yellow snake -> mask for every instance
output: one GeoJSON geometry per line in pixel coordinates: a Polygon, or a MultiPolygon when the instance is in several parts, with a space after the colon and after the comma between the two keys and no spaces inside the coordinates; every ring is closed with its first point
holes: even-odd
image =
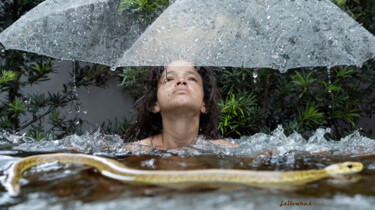
{"type": "Polygon", "coordinates": [[[9,170],[8,176],[4,184],[10,195],[15,196],[19,195],[20,191],[20,187],[18,181],[22,178],[23,172],[33,166],[49,162],[72,163],[88,165],[94,167],[103,175],[127,183],[133,184],[156,185],[173,187],[215,183],[238,184],[260,187],[274,187],[278,185],[286,186],[291,185],[301,185],[321,179],[329,177],[352,174],[360,172],[363,168],[362,163],[356,162],[347,162],[339,164],[334,164],[319,170],[308,170],[281,172],[273,171],[255,171],[245,170],[223,169],[187,170],[141,170],[129,168],[117,161],[107,158],[97,156],[82,154],[57,153],[55,154],[50,154],[36,155],[23,158],[14,163],[9,170]]]}

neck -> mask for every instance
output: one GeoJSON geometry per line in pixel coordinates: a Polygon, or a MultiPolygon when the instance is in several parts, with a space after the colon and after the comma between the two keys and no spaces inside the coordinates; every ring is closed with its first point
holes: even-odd
{"type": "Polygon", "coordinates": [[[168,114],[162,114],[163,123],[163,130],[159,139],[156,146],[160,146],[164,148],[176,148],[188,146],[189,144],[193,143],[198,134],[199,128],[200,113],[198,114],[183,112],[178,113],[168,114]]]}

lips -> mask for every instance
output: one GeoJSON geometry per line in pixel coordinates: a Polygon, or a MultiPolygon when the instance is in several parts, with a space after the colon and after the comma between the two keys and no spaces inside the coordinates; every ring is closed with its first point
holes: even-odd
{"type": "Polygon", "coordinates": [[[186,94],[190,93],[187,89],[183,88],[179,88],[173,91],[175,92],[172,93],[179,94],[186,94]]]}

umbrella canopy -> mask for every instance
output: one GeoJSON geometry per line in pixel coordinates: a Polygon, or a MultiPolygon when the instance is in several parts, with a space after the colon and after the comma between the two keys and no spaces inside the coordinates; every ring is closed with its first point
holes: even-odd
{"type": "Polygon", "coordinates": [[[103,64],[110,66],[163,66],[176,59],[185,59],[202,66],[262,67],[282,70],[301,67],[352,65],[360,66],[365,61],[375,57],[375,37],[328,0],[258,0],[177,0],[145,31],[147,24],[129,11],[119,14],[117,10],[118,0],[46,0],[0,34],[0,42],[8,49],[17,49],[58,58],[84,61],[103,64]]]}
{"type": "Polygon", "coordinates": [[[119,0],[47,0],[34,8],[1,33],[0,36],[0,41],[6,49],[14,49],[26,51],[48,56],[59,59],[76,60],[113,66],[123,54],[145,30],[147,26],[146,21],[139,18],[133,13],[129,11],[117,12],[119,0]]]}
{"type": "Polygon", "coordinates": [[[336,6],[328,0],[266,0],[262,1],[250,0],[177,0],[148,28],[131,48],[127,51],[115,66],[154,66],[165,65],[174,60],[179,59],[189,60],[198,65],[212,66],[255,67],[263,67],[283,70],[300,67],[332,66],[341,65],[355,65],[360,66],[365,61],[375,57],[375,37],[336,6]]]}

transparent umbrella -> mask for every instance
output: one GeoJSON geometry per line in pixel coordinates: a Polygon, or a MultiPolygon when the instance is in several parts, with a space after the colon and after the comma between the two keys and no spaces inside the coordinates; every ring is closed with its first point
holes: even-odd
{"type": "Polygon", "coordinates": [[[259,1],[241,0],[237,1],[227,0],[177,0],[152,24],[123,56],[115,66],[154,66],[165,65],[173,60],[180,59],[190,60],[197,65],[213,66],[254,67],[261,67],[277,69],[284,71],[291,68],[324,66],[351,65],[361,66],[364,61],[375,57],[375,37],[340,9],[328,0],[265,0],[259,1]]]}
{"type": "Polygon", "coordinates": [[[83,61],[113,66],[123,54],[135,41],[144,31],[148,25],[146,20],[140,18],[131,11],[118,12],[119,0],[47,0],[40,4],[23,16],[0,34],[0,41],[6,49],[16,49],[48,56],[59,59],[83,61]]]}
{"type": "Polygon", "coordinates": [[[219,66],[271,68],[283,71],[291,68],[324,66],[351,65],[361,66],[364,61],[375,57],[375,37],[341,10],[328,0],[237,0],[177,0],[162,13],[145,31],[147,24],[129,11],[119,14],[117,10],[118,0],[48,0],[38,6],[0,34],[0,42],[8,49],[19,49],[58,58],[85,61],[118,67],[123,66],[163,66],[176,59],[186,59],[200,66],[219,66]]]}

